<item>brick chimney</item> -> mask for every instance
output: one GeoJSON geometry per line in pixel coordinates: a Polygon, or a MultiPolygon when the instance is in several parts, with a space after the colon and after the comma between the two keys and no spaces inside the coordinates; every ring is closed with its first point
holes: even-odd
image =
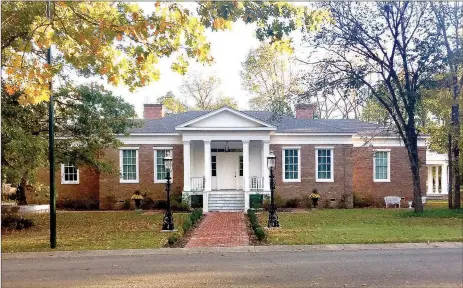
{"type": "Polygon", "coordinates": [[[296,108],[296,118],[299,119],[314,119],[315,113],[315,105],[313,104],[297,104],[295,108],[296,108]]]}
{"type": "Polygon", "coordinates": [[[146,119],[159,119],[164,117],[164,112],[163,105],[161,104],[144,104],[143,118],[146,119]]]}

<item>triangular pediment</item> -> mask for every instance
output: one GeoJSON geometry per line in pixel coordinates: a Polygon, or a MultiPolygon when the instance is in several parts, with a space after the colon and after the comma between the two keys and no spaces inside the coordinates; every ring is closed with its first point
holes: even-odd
{"type": "Polygon", "coordinates": [[[206,114],[177,126],[175,130],[234,130],[232,129],[241,130],[275,130],[276,128],[269,124],[243,113],[228,107],[224,107],[206,114]]]}

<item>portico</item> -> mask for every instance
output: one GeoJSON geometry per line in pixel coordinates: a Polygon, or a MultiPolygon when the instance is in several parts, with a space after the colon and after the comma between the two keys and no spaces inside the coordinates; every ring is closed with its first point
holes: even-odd
{"type": "Polygon", "coordinates": [[[175,128],[182,133],[184,160],[184,177],[183,198],[189,200],[192,195],[203,195],[203,212],[211,210],[245,210],[249,208],[249,194],[270,194],[269,179],[269,173],[266,163],[266,158],[269,153],[270,133],[275,127],[229,108],[224,108],[188,122],[175,128]]]}
{"type": "Polygon", "coordinates": [[[431,196],[448,195],[448,164],[447,155],[428,151],[426,156],[427,176],[427,196],[431,196]]]}

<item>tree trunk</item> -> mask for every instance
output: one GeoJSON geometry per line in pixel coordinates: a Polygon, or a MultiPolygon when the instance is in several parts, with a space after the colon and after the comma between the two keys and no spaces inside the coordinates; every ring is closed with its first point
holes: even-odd
{"type": "Polygon", "coordinates": [[[454,208],[453,203],[453,173],[452,148],[452,136],[449,132],[448,137],[448,170],[449,168],[448,175],[449,180],[448,183],[448,203],[449,209],[453,209],[454,208]]]}
{"type": "Polygon", "coordinates": [[[18,203],[20,205],[27,205],[26,194],[27,176],[28,175],[24,175],[21,180],[19,185],[18,186],[16,194],[18,203]]]}
{"type": "Polygon", "coordinates": [[[422,213],[423,209],[421,193],[420,168],[420,163],[418,155],[417,138],[416,133],[413,133],[409,142],[408,153],[410,161],[412,175],[413,183],[413,187],[414,211],[418,213],[422,213]]]}
{"type": "MultiPolygon", "coordinates": [[[[460,170],[459,158],[460,154],[459,147],[460,132],[459,113],[459,105],[455,103],[452,107],[452,114],[453,138],[456,140],[452,142],[453,162],[453,166],[454,174],[453,172],[454,182],[454,207],[455,209],[461,208],[461,200],[460,189],[461,185],[460,170]]],[[[458,97],[454,100],[457,101],[458,97]]]]}

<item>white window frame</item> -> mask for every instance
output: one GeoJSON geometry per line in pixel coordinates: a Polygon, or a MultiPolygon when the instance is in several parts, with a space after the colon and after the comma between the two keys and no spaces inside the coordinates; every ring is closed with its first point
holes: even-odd
{"type": "Polygon", "coordinates": [[[315,176],[316,182],[334,182],[334,147],[326,147],[320,146],[322,147],[315,147],[315,176]],[[330,161],[331,159],[330,172],[331,178],[327,179],[319,179],[318,176],[318,151],[320,150],[330,150],[330,161]]]}
{"type": "Polygon", "coordinates": [[[283,182],[301,182],[301,147],[299,146],[295,147],[282,147],[282,176],[283,182]],[[285,176],[285,150],[297,150],[298,156],[298,178],[296,179],[286,179],[285,176]]]}
{"type": "Polygon", "coordinates": [[[120,183],[139,183],[139,147],[123,147],[119,148],[120,176],[120,183]],[[123,151],[125,150],[136,150],[136,179],[132,180],[124,180],[122,176],[123,176],[123,151]]]}
{"type": "MultiPolygon", "coordinates": [[[[77,173],[77,179],[78,180],[74,181],[65,180],[65,164],[61,164],[61,184],[79,184],[80,177],[79,173],[79,169],[74,165],[72,166],[76,167],[77,173]]],[[[70,166],[69,164],[66,165],[70,166]]]]}
{"type": "MultiPolygon", "coordinates": [[[[171,154],[171,157],[174,158],[173,147],[153,147],[153,158],[154,172],[153,179],[154,183],[165,183],[167,182],[166,179],[158,180],[157,177],[157,151],[160,150],[170,150],[171,154]]],[[[172,166],[172,172],[171,170],[170,175],[171,179],[170,182],[173,183],[173,174],[174,176],[173,170],[174,170],[172,166]]]]}
{"type": "Polygon", "coordinates": [[[373,181],[376,182],[391,182],[390,178],[391,164],[390,166],[391,149],[376,149],[374,150],[373,159],[373,181]],[[387,179],[376,179],[376,160],[375,153],[377,152],[387,152],[387,179]]]}

